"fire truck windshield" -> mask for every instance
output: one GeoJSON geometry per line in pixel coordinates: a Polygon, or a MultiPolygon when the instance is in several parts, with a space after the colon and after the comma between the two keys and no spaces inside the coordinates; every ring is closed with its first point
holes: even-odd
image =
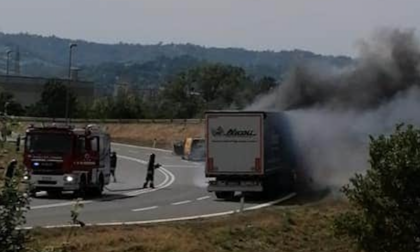
{"type": "Polygon", "coordinates": [[[26,148],[28,152],[32,153],[36,152],[47,153],[68,153],[72,151],[72,136],[65,134],[29,134],[27,137],[26,148]]]}

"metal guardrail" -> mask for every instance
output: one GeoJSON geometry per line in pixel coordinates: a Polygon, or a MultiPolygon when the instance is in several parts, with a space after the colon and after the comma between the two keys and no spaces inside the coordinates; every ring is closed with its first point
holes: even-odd
{"type": "MultiPolygon", "coordinates": [[[[204,122],[204,119],[70,119],[70,123],[85,123],[108,124],[151,124],[155,123],[164,124],[199,124],[204,122]]],[[[67,119],[63,118],[56,118],[34,117],[10,117],[14,120],[21,122],[47,123],[54,123],[52,122],[61,123],[65,123],[67,119]]]]}

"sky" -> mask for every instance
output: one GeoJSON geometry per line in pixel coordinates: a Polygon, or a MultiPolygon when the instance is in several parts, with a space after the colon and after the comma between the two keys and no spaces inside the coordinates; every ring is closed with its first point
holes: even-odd
{"type": "Polygon", "coordinates": [[[107,43],[116,43],[121,42],[146,44],[167,43],[191,43],[205,46],[224,47],[238,47],[255,50],[291,50],[296,49],[309,50],[319,54],[356,56],[361,40],[368,39],[376,30],[385,28],[418,29],[420,25],[420,0],[414,0],[0,0],[0,31],[7,33],[25,32],[42,35],[54,35],[61,37],[107,43]]]}

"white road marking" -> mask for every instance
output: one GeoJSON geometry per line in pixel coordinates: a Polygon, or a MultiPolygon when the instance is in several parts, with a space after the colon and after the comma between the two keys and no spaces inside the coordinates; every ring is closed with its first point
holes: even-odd
{"type": "Polygon", "coordinates": [[[150,206],[152,207],[148,207],[135,209],[131,210],[134,212],[137,212],[151,210],[158,208],[158,206],[150,206]]]}
{"type": "Polygon", "coordinates": [[[172,203],[170,204],[172,205],[176,206],[174,205],[180,205],[189,203],[193,202],[190,200],[185,200],[187,201],[183,201],[172,203]]]}
{"type": "Polygon", "coordinates": [[[157,151],[169,153],[172,153],[172,151],[168,150],[155,148],[149,147],[144,147],[131,145],[118,143],[112,143],[112,145],[120,146],[124,147],[140,149],[146,150],[157,151]]]}
{"type": "Polygon", "coordinates": [[[198,198],[195,200],[199,201],[211,198],[211,196],[206,196],[198,198]]]}
{"type": "MultiPolygon", "coordinates": [[[[135,196],[159,190],[167,187],[171,185],[175,182],[175,177],[171,172],[164,168],[166,166],[163,166],[158,169],[157,170],[162,173],[165,177],[164,181],[160,184],[156,186],[158,188],[145,190],[144,189],[140,190],[132,191],[125,194],[125,195],[130,196],[135,196]]],[[[141,163],[142,164],[147,164],[148,162],[143,160],[129,157],[125,156],[118,155],[119,157],[141,163]]]]}
{"type": "MultiPolygon", "coordinates": [[[[237,213],[239,210],[233,210],[231,211],[221,212],[217,213],[201,215],[190,216],[186,217],[175,218],[161,219],[142,221],[118,222],[99,223],[93,224],[86,224],[86,226],[111,226],[134,225],[151,224],[158,223],[173,222],[180,221],[184,221],[200,219],[223,216],[237,213]]],[[[249,211],[258,209],[277,204],[292,198],[296,196],[296,193],[292,193],[280,199],[269,202],[251,207],[245,208],[244,211],[249,211]]],[[[68,224],[66,225],[54,225],[44,226],[43,228],[51,229],[52,228],[81,227],[78,225],[74,225],[68,224]]],[[[20,229],[31,229],[34,227],[24,227],[20,229]]]]}
{"type": "MultiPolygon", "coordinates": [[[[165,177],[164,181],[158,185],[157,185],[155,189],[146,189],[131,191],[125,193],[122,195],[132,197],[147,193],[153,192],[167,187],[171,185],[175,182],[175,176],[169,171],[162,167],[161,168],[157,170],[162,173],[165,177]]],[[[34,206],[30,208],[32,210],[50,208],[61,207],[73,205],[76,203],[73,201],[69,202],[67,202],[52,204],[34,206]]],[[[118,155],[118,157],[136,162],[142,163],[143,164],[147,164],[147,161],[146,161],[139,159],[124,156],[118,155]]],[[[82,201],[79,203],[88,204],[94,202],[89,200],[87,201],[82,201]]]]}
{"type": "Polygon", "coordinates": [[[138,151],[134,151],[130,150],[127,152],[134,154],[138,154],[138,151]]]}
{"type": "Polygon", "coordinates": [[[164,165],[164,167],[171,168],[200,168],[200,166],[188,165],[164,165]]]}
{"type": "MultiPolygon", "coordinates": [[[[62,203],[50,204],[46,205],[42,205],[30,207],[30,210],[40,209],[53,208],[57,207],[61,207],[73,205],[77,202],[64,202],[62,203]]],[[[80,203],[85,204],[87,204],[92,202],[94,201],[80,201],[80,203]]]]}

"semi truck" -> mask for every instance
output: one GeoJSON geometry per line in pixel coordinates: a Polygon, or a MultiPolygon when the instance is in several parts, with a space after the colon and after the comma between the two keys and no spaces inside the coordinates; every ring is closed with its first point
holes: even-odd
{"type": "Polygon", "coordinates": [[[44,191],[51,195],[58,196],[64,191],[73,191],[79,197],[85,197],[88,193],[99,196],[103,193],[104,186],[110,183],[110,161],[111,143],[109,134],[93,124],[83,128],[77,128],[70,126],[58,126],[54,125],[43,127],[36,127],[32,125],[26,131],[24,154],[24,163],[27,173],[25,177],[31,189],[31,195],[35,197],[37,192],[44,191]]]}
{"type": "Polygon", "coordinates": [[[284,114],[277,112],[251,111],[207,111],[205,115],[206,135],[206,163],[205,176],[210,179],[207,189],[210,192],[214,192],[217,198],[224,199],[232,198],[236,192],[258,192],[268,194],[293,190],[298,171],[288,124],[284,114]]]}

